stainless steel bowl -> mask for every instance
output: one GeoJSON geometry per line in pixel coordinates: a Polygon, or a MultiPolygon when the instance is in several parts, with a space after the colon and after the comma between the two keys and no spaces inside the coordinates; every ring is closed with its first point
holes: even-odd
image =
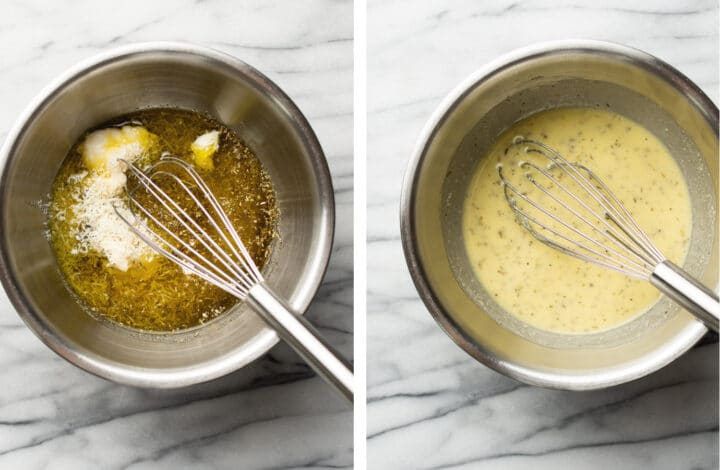
{"type": "Polygon", "coordinates": [[[665,298],[641,317],[611,331],[584,335],[559,335],[532,329],[501,309],[485,292],[472,273],[462,241],[460,217],[467,187],[477,162],[499,134],[518,120],[544,109],[565,106],[595,106],[609,109],[635,120],[653,132],[668,146],[678,163],[689,187],[693,211],[693,232],[684,268],[718,291],[718,231],[716,202],[718,198],[718,109],[692,82],[671,66],[647,54],[624,46],[594,41],[563,41],[543,44],[514,52],[492,63],[468,78],[443,101],[422,132],[404,181],[401,204],[401,232],[406,259],[418,292],[436,321],[455,342],[477,360],[509,376],[534,385],[575,390],[600,388],[633,380],[657,370],[689,349],[706,331],[705,327],[665,298]]]}
{"type": "Polygon", "coordinates": [[[46,201],[56,172],[73,143],[89,128],[122,114],[148,107],[179,107],[209,114],[236,131],[262,161],[275,186],[281,216],[279,226],[281,241],[274,246],[265,274],[268,284],[298,312],[304,312],[319,286],[329,260],[334,230],[334,199],[328,166],[316,137],[296,105],[268,78],[236,58],[205,48],[180,43],[148,43],[122,47],[93,58],[65,73],[36,98],[9,134],[3,150],[0,209],[0,272],[3,284],[18,313],[39,338],[68,361],[92,373],[122,383],[151,387],[179,387],[213,379],[238,369],[265,353],[279,340],[276,334],[242,303],[217,320],[185,332],[173,334],[141,333],[96,319],[82,311],[65,286],[46,236],[46,216],[39,202],[46,201]]]}

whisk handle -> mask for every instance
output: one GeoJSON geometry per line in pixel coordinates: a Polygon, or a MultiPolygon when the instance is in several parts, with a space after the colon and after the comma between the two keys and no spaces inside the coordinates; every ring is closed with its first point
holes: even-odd
{"type": "Polygon", "coordinates": [[[713,331],[718,332],[720,321],[720,303],[717,294],[701,284],[676,265],[668,261],[663,261],[653,271],[650,278],[651,283],[666,295],[686,309],[713,331]]]}
{"type": "Polygon", "coordinates": [[[325,380],[351,402],[353,401],[353,373],[348,363],[324,340],[313,326],[303,317],[292,312],[282,299],[281,299],[262,283],[251,288],[246,299],[249,304],[279,335],[287,343],[325,380]]]}

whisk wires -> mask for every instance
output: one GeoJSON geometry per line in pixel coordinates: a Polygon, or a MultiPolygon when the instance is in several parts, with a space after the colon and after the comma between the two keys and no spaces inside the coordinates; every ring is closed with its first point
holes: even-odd
{"type": "Polygon", "coordinates": [[[617,271],[634,278],[647,280],[656,266],[665,259],[629,212],[603,181],[587,167],[578,163],[570,162],[555,150],[542,142],[517,136],[508,149],[519,146],[529,156],[540,156],[540,164],[530,161],[522,161],[517,164],[523,172],[522,177],[531,184],[529,192],[520,184],[514,184],[506,177],[502,162],[497,165],[506,200],[514,212],[519,223],[529,231],[536,239],[553,248],[582,260],[617,271]]]}
{"type": "Polygon", "coordinates": [[[129,226],[131,230],[154,250],[177,264],[182,268],[198,276],[240,299],[244,299],[252,287],[263,282],[263,277],[223,208],[210,189],[193,167],[184,161],[171,155],[163,155],[160,160],[143,171],[131,163],[123,160],[134,183],[127,191],[128,212],[115,205],[115,213],[129,226]]]}

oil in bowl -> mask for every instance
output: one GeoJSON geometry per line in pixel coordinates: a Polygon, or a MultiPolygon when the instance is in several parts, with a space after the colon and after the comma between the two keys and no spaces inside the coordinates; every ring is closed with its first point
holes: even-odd
{"type": "Polygon", "coordinates": [[[130,230],[115,213],[115,209],[128,213],[124,160],[146,169],[165,154],[171,154],[194,165],[227,214],[258,268],[262,269],[268,259],[277,231],[278,212],[272,182],[260,161],[232,130],[210,117],[190,110],[153,108],[118,117],[84,134],[68,153],[53,183],[48,221],[51,244],[67,286],[88,313],[134,329],[159,332],[176,331],[195,327],[221,315],[237,302],[236,298],[181,268],[155,252],[130,230]]]}
{"type": "MultiPolygon", "coordinates": [[[[508,176],[525,191],[533,191],[517,163],[534,158],[519,147],[509,148],[514,138],[519,135],[543,142],[569,160],[589,167],[607,184],[667,258],[681,265],[688,251],[692,222],[690,196],[680,169],[667,148],[657,137],[637,123],[616,113],[596,108],[558,108],[537,113],[514,124],[501,135],[479,163],[470,183],[463,208],[462,230],[466,253],[474,274],[487,293],[502,309],[522,322],[540,330],[562,334],[582,334],[602,332],[623,325],[647,311],[660,299],[660,292],[649,284],[571,257],[541,243],[515,220],[515,216],[504,195],[496,165],[501,163],[508,176]]],[[[539,157],[538,165],[548,164],[539,157]]]]}

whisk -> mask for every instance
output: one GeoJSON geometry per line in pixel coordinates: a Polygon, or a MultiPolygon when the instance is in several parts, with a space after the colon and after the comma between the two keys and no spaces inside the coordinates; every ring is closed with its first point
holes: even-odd
{"type": "Polygon", "coordinates": [[[647,281],[698,318],[710,329],[717,332],[720,319],[720,304],[718,296],[664,256],[620,201],[597,175],[584,165],[567,160],[555,150],[542,142],[518,136],[507,149],[522,145],[526,154],[534,154],[545,157],[547,165],[524,161],[518,164],[524,172],[523,176],[540,192],[535,199],[505,178],[502,162],[497,167],[505,197],[516,216],[516,220],[539,241],[563,253],[593,264],[616,271],[631,277],[647,281]]]}
{"type": "Polygon", "coordinates": [[[137,184],[127,190],[129,211],[116,204],[115,211],[131,230],[154,250],[183,268],[241,300],[245,301],[321,376],[349,400],[353,400],[353,373],[347,363],[322,339],[317,331],[301,316],[296,314],[268,286],[226,213],[213,193],[192,166],[177,157],[165,154],[158,162],[143,171],[131,163],[122,161],[137,184]],[[171,197],[169,193],[178,188],[181,196],[171,197]]]}

